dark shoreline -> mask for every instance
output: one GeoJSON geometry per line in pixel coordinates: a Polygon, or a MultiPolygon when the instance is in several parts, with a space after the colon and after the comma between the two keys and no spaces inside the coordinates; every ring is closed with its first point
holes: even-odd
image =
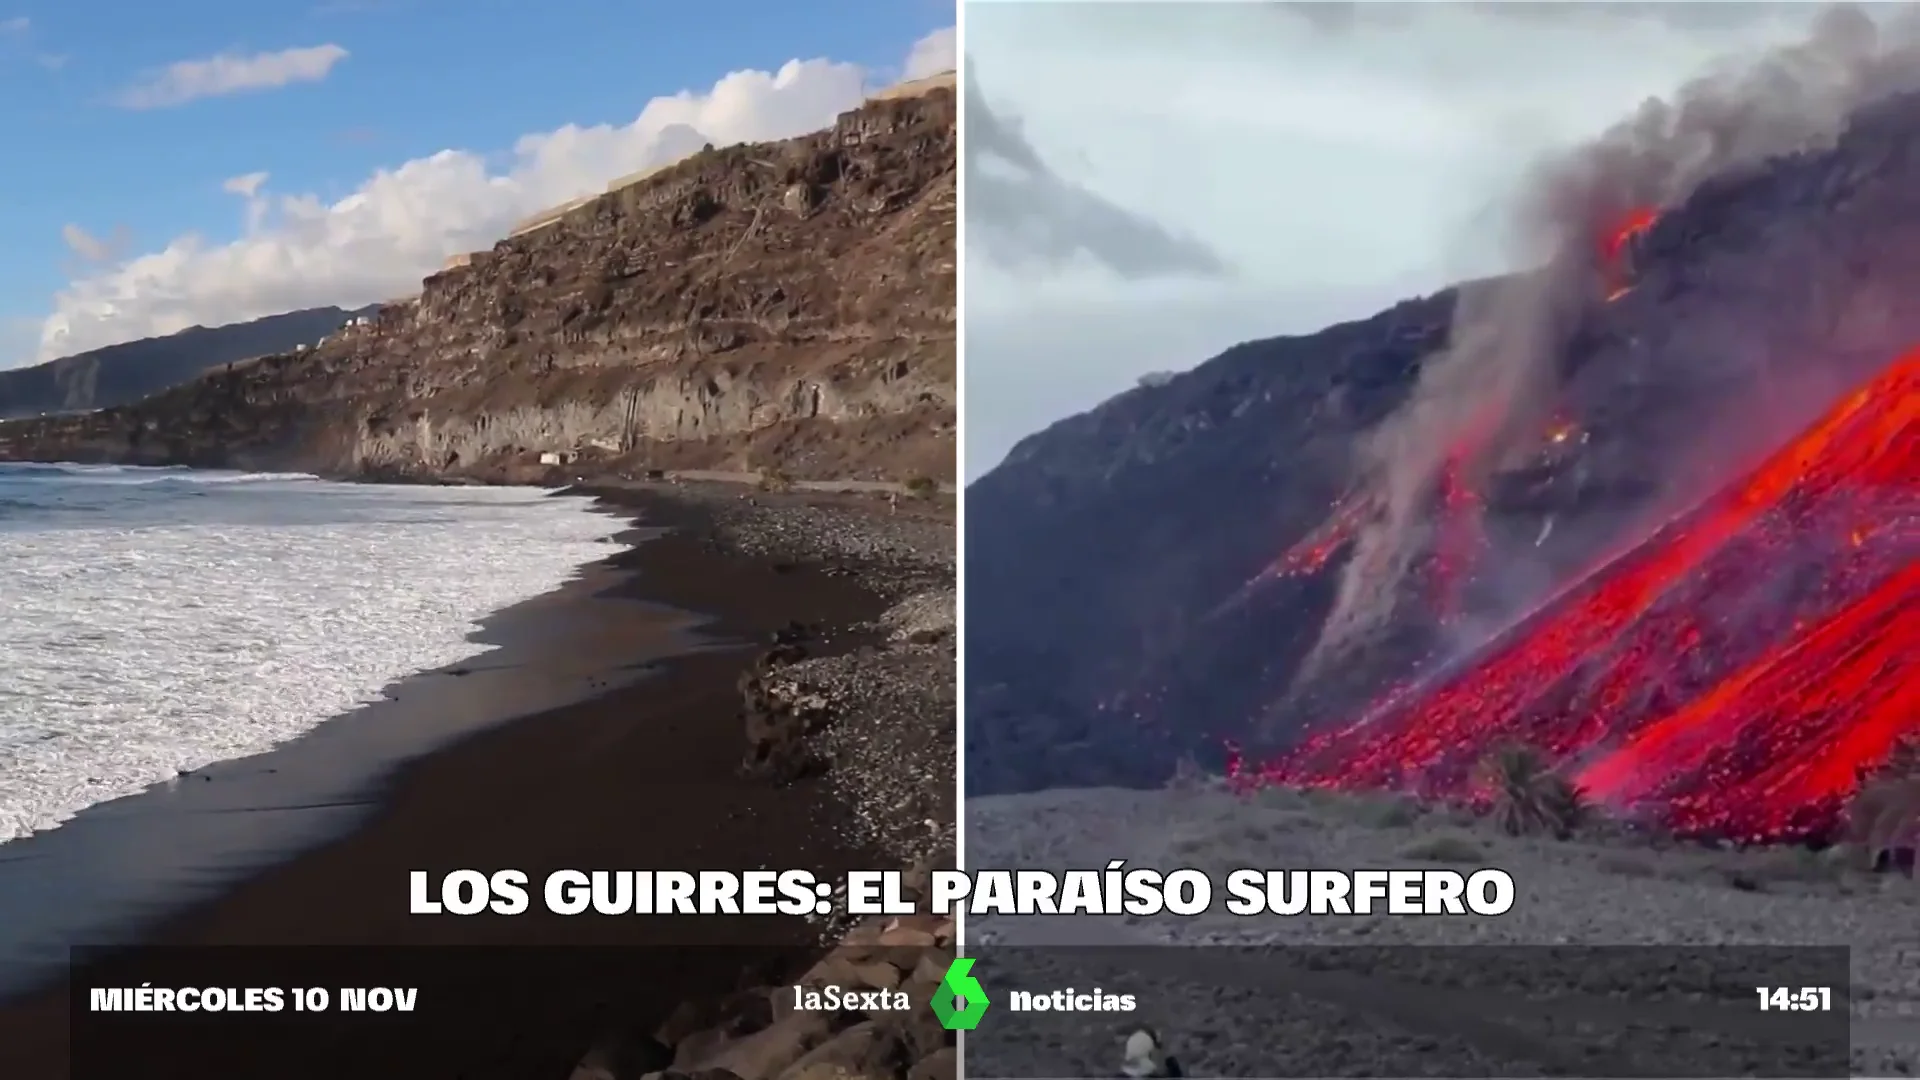
{"type": "MultiPolygon", "coordinates": [[[[480,621],[468,638],[489,652],[388,683],[377,701],[335,716],[272,749],[215,763],[79,811],[60,827],[0,844],[0,1005],[65,974],[68,941],[142,940],[154,924],[218,897],[242,880],[350,833],[375,813],[396,770],[479,731],[586,698],[653,673],[659,659],[704,645],[706,616],[639,602],[610,601],[601,596],[621,579],[603,560],[583,566],[558,588],[494,612],[480,621]],[[553,641],[602,634],[617,637],[619,652],[566,657],[553,641]]],[[[621,550],[649,542],[664,530],[648,521],[613,538],[621,550]]]]}
{"type": "MultiPolygon", "coordinates": [[[[434,918],[406,915],[406,871],[516,867],[535,876],[565,866],[621,868],[804,866],[831,874],[878,858],[837,839],[848,810],[819,779],[779,789],[737,774],[746,742],[736,681],[774,631],[799,620],[824,631],[810,650],[823,656],[869,643],[850,628],[871,621],[886,605],[881,597],[832,567],[741,556],[714,542],[709,508],[663,491],[591,491],[609,511],[640,515],[640,544],[591,567],[575,583],[490,619],[479,639],[504,645],[463,677],[429,675],[398,684],[399,700],[363,710],[511,713],[520,704],[520,718],[473,731],[401,767],[373,799],[371,815],[338,839],[264,868],[135,938],[140,943],[318,945],[753,945],[754,966],[797,967],[820,952],[814,928],[792,919],[558,918],[534,911],[515,917],[434,918]],[[695,624],[700,638],[733,642],[738,648],[701,648],[687,631],[695,624]]],[[[68,1075],[65,989],[55,987],[0,1006],[0,1075],[22,1079],[68,1075]]],[[[637,1016],[663,1011],[687,997],[732,990],[739,971],[714,972],[635,995],[623,1008],[637,1016]]],[[[262,759],[305,752],[298,741],[282,751],[204,770],[211,777],[253,762],[256,783],[262,759]]]]}

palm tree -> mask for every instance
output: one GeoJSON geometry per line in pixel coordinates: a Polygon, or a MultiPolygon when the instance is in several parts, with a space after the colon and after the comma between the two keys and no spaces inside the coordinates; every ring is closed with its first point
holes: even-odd
{"type": "Polygon", "coordinates": [[[1593,806],[1576,784],[1556,773],[1546,776],[1542,795],[1544,807],[1552,823],[1555,839],[1568,840],[1593,817],[1593,806]]]}
{"type": "Polygon", "coordinates": [[[1545,832],[1565,840],[1590,816],[1590,805],[1578,787],[1550,770],[1542,753],[1524,744],[1511,744],[1492,751],[1480,764],[1480,780],[1492,790],[1495,817],[1505,833],[1514,836],[1545,832]]]}

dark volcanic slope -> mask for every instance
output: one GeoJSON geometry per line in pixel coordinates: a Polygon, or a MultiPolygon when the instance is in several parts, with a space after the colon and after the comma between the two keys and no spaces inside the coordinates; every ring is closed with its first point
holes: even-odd
{"type": "Polygon", "coordinates": [[[326,307],[298,311],[215,328],[195,327],[171,335],[115,345],[16,370],[0,371],[0,418],[25,417],[48,413],[85,411],[130,403],[189,379],[212,367],[316,343],[358,316],[372,314],[373,308],[351,311],[326,307]]]}
{"type": "Polygon", "coordinates": [[[1544,589],[1650,529],[1653,519],[1701,495],[1920,339],[1920,104],[1905,97],[1863,111],[1834,148],[1787,157],[1704,186],[1682,206],[1664,208],[1638,243],[1631,292],[1609,303],[1603,289],[1558,320],[1543,351],[1553,370],[1557,410],[1575,438],[1520,447],[1474,489],[1467,580],[1450,612],[1431,595],[1449,547],[1451,491],[1433,494],[1428,555],[1399,585],[1428,602],[1405,605],[1368,649],[1306,681],[1294,675],[1321,632],[1348,551],[1345,526],[1364,438],[1411,395],[1422,366],[1449,339],[1453,296],[1419,301],[1315,335],[1244,344],[1161,387],[1136,389],[1032,437],[968,490],[969,776],[976,793],[1081,783],[1145,783],[1162,779],[1179,751],[1212,748],[1220,736],[1285,740],[1305,721],[1343,715],[1541,599],[1544,589]]]}
{"type": "Polygon", "coordinates": [[[580,452],[582,467],[778,468],[794,476],[951,477],[954,466],[956,109],[951,89],[936,85],[924,93],[873,100],[821,133],[781,143],[708,150],[584,204],[427,280],[421,297],[383,307],[367,327],[351,327],[313,351],[238,364],[131,407],[75,418],[0,426],[0,457],[311,470],[331,474],[508,476],[534,467],[542,451],[580,452]]]}
{"type": "MultiPolygon", "coordinates": [[[[1269,649],[1237,648],[1234,635],[1213,641],[1193,624],[1323,516],[1342,489],[1355,434],[1376,424],[1405,398],[1420,357],[1445,342],[1450,295],[1402,305],[1371,320],[1336,327],[1314,336],[1243,344],[1163,387],[1135,389],[1019,443],[1003,464],[967,488],[967,752],[969,784],[979,793],[1154,779],[1172,758],[1139,726],[1098,710],[1134,690],[1145,661],[1171,690],[1166,702],[1197,705],[1213,716],[1251,711],[1269,649]]],[[[1306,627],[1284,610],[1262,607],[1243,631],[1277,646],[1306,627]]]]}

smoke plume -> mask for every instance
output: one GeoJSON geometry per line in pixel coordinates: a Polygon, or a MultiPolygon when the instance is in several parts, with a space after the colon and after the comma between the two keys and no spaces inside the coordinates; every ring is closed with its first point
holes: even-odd
{"type": "Polygon", "coordinates": [[[1560,378],[1557,360],[1596,291],[1595,241],[1610,225],[1638,208],[1675,208],[1708,181],[1757,167],[1772,157],[1832,146],[1857,108],[1920,86],[1920,19],[1908,4],[1874,17],[1857,7],[1837,6],[1824,11],[1805,40],[1698,78],[1667,100],[1654,99],[1585,147],[1537,165],[1515,219],[1516,256],[1529,271],[1461,290],[1446,353],[1428,360],[1411,400],[1366,445],[1362,465],[1379,503],[1373,523],[1357,535],[1332,614],[1300,674],[1310,678],[1393,617],[1405,579],[1429,540],[1428,509],[1444,468],[1460,468],[1475,483],[1523,436],[1538,438],[1560,378]]]}

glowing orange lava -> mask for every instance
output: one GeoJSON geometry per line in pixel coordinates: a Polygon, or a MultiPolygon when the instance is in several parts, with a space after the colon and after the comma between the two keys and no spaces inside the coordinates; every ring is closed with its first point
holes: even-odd
{"type": "Polygon", "coordinates": [[[1314,573],[1324,568],[1341,549],[1352,539],[1371,508],[1369,500],[1360,492],[1341,500],[1323,525],[1286,550],[1259,575],[1252,584],[1284,577],[1314,573]]]}
{"type": "Polygon", "coordinates": [[[1658,219],[1658,211],[1648,206],[1629,211],[1610,227],[1602,231],[1597,242],[1597,258],[1606,286],[1606,301],[1612,303],[1631,292],[1631,268],[1626,265],[1628,248],[1634,239],[1649,230],[1658,219]]]}
{"type": "Polygon", "coordinates": [[[1862,767],[1882,759],[1898,738],[1920,724],[1920,351],[1896,361],[1758,467],[1565,592],[1486,648],[1474,662],[1342,729],[1324,733],[1251,775],[1288,783],[1346,787],[1402,787],[1442,797],[1465,797],[1473,766],[1499,742],[1526,741],[1567,765],[1589,793],[1686,831],[1775,839],[1826,831],[1862,767]]]}
{"type": "Polygon", "coordinates": [[[1458,447],[1448,460],[1441,477],[1439,518],[1429,578],[1435,610],[1443,621],[1457,617],[1463,609],[1466,586],[1476,568],[1485,543],[1482,518],[1483,500],[1467,479],[1467,471],[1473,447],[1469,444],[1458,447]]]}

